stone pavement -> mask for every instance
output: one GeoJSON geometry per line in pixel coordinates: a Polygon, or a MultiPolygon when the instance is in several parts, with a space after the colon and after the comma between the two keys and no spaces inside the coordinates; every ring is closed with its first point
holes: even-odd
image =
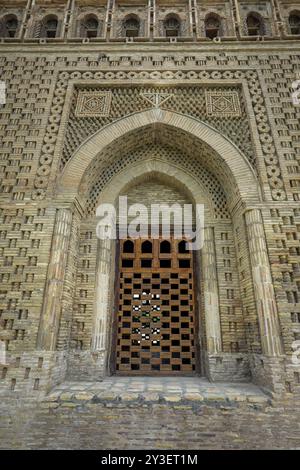
{"type": "Polygon", "coordinates": [[[120,377],[112,376],[98,382],[65,382],[54,389],[44,400],[47,401],[57,401],[61,402],[70,401],[85,401],[89,400],[98,401],[149,401],[153,402],[166,401],[174,402],[185,401],[213,401],[228,402],[235,401],[239,402],[246,401],[252,403],[268,403],[269,399],[259,388],[250,383],[210,383],[206,378],[192,377],[120,377]]]}

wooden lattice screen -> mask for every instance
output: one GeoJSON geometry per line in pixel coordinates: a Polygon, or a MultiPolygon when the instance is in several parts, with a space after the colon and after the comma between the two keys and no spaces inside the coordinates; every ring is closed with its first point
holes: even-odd
{"type": "Polygon", "coordinates": [[[119,263],[119,283],[117,345],[116,360],[116,373],[123,374],[135,374],[150,375],[159,373],[172,374],[193,373],[195,369],[195,348],[194,339],[195,325],[194,321],[195,311],[193,269],[192,253],[186,250],[186,242],[173,239],[167,240],[151,240],[138,239],[121,241],[119,263]]]}

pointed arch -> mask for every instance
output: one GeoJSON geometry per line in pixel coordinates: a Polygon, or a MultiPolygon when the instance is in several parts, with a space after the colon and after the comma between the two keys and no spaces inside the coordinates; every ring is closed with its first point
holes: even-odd
{"type": "Polygon", "coordinates": [[[194,139],[205,144],[211,151],[211,157],[204,163],[214,165],[214,171],[222,170],[219,177],[224,180],[219,182],[223,185],[228,199],[233,200],[240,199],[244,202],[250,204],[256,203],[261,200],[260,189],[254,170],[242,152],[227,138],[207,124],[197,119],[169,111],[158,109],[154,109],[147,111],[139,112],[120,119],[106,126],[87,139],[78,149],[65,167],[57,186],[56,193],[72,200],[78,193],[82,178],[95,157],[99,155],[111,144],[119,140],[121,146],[129,133],[148,127],[155,131],[159,125],[174,131],[177,130],[194,139]]]}

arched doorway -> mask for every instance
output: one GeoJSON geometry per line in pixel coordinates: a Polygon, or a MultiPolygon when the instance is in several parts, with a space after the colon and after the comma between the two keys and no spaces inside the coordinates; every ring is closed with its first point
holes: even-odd
{"type": "MultiPolygon", "coordinates": [[[[200,277],[196,294],[204,326],[202,359],[205,372],[211,379],[240,380],[249,375],[249,354],[254,352],[261,353],[280,354],[279,329],[269,264],[265,254],[265,242],[260,210],[252,207],[260,203],[260,189],[250,164],[234,145],[216,131],[198,120],[158,109],[132,115],[104,128],[82,145],[67,165],[57,186],[57,202],[81,204],[80,212],[82,240],[93,240],[82,243],[83,255],[82,261],[86,261],[90,271],[86,275],[92,282],[77,285],[77,301],[81,308],[79,315],[73,311],[73,325],[86,322],[84,328],[77,334],[74,326],[70,344],[76,347],[76,355],[81,361],[73,367],[84,367],[88,376],[102,375],[107,371],[112,334],[115,326],[112,321],[114,285],[116,274],[114,262],[116,245],[110,240],[101,243],[94,238],[96,222],[95,209],[101,201],[112,201],[139,177],[163,175],[166,181],[185,190],[194,201],[204,203],[206,219],[203,251],[197,254],[200,277]],[[149,148],[150,143],[159,147],[163,154],[137,158],[139,152],[149,148]],[[170,157],[164,148],[169,145],[173,149],[170,157]],[[177,157],[175,149],[186,156],[177,157]],[[85,250],[93,254],[93,258],[86,255],[85,250]],[[237,261],[236,252],[243,253],[237,261]],[[86,352],[84,361],[80,351],[86,352]],[[263,296],[266,288],[268,296],[263,296]]],[[[59,314],[52,326],[50,336],[44,335],[44,326],[51,320],[45,305],[41,323],[39,341],[41,345],[53,343],[54,336],[58,334],[59,314]]],[[[57,219],[68,210],[63,209],[58,211],[57,219]]]]}
{"type": "MultiPolygon", "coordinates": [[[[117,205],[119,196],[128,195],[128,206],[142,200],[148,209],[151,202],[163,203],[198,204],[203,204],[205,209],[205,220],[210,229],[205,229],[205,233],[214,246],[214,223],[217,227],[218,238],[226,226],[232,237],[232,228],[226,204],[226,198],[217,180],[209,173],[203,172],[200,163],[193,170],[199,172],[199,180],[187,173],[187,156],[182,151],[155,141],[152,145],[140,146],[127,152],[131,163],[110,179],[103,189],[96,186],[91,190],[94,198],[96,190],[100,194],[99,205],[103,202],[117,205]],[[213,201],[212,194],[215,192],[218,196],[213,201]],[[208,191],[209,187],[213,188],[211,196],[208,191]]],[[[148,268],[166,282],[166,276],[176,275],[177,280],[184,272],[182,283],[190,279],[188,296],[192,297],[192,302],[187,305],[191,309],[193,324],[188,326],[192,331],[194,360],[191,368],[185,366],[186,373],[195,371],[208,375],[208,369],[206,353],[208,344],[212,353],[221,352],[221,340],[219,311],[215,265],[210,273],[210,248],[208,242],[202,251],[189,254],[189,270],[184,269],[185,255],[182,244],[173,249],[173,267],[179,268],[171,272],[168,265],[160,271],[148,268]],[[209,288],[213,288],[212,299],[208,296],[204,300],[203,291],[209,288]],[[206,270],[201,270],[202,257],[207,257],[206,270]],[[200,348],[202,354],[196,354],[200,348]],[[201,289],[200,282],[205,284],[201,289]],[[204,274],[200,280],[200,273],[204,274]],[[163,271],[166,275],[162,276],[163,271]]],[[[109,370],[115,362],[115,342],[111,345],[111,338],[116,336],[116,330],[122,336],[121,325],[123,309],[128,316],[128,308],[120,306],[118,290],[120,284],[114,285],[114,280],[118,275],[121,260],[117,252],[117,263],[114,262],[116,242],[100,242],[100,258],[105,258],[108,262],[100,264],[98,277],[99,281],[97,298],[101,298],[101,303],[95,306],[93,331],[95,340],[95,348],[104,343],[103,334],[107,321],[116,304],[120,318],[116,317],[106,341],[107,363],[109,370]],[[103,279],[110,287],[106,292],[114,289],[117,294],[116,301],[103,291],[103,279]],[[112,255],[109,259],[107,255],[108,249],[112,255]],[[108,356],[111,352],[113,357],[108,356]]],[[[135,259],[135,251],[131,242],[127,239],[125,249],[130,253],[124,255],[132,264],[125,260],[124,271],[131,271],[131,275],[125,278],[133,280],[133,274],[140,276],[144,272],[147,283],[155,286],[159,283],[147,275],[147,266],[138,263],[143,260],[135,259]],[[136,267],[141,268],[139,273],[135,271],[136,267]]],[[[167,295],[179,298],[165,299],[183,306],[188,299],[180,298],[179,281],[169,283],[175,292],[169,291],[167,295]]],[[[147,253],[142,253],[145,263],[156,262],[156,267],[160,267],[160,254],[156,244],[156,260],[151,260],[147,253]]],[[[125,340],[130,342],[130,331],[124,331],[125,340]]],[[[241,347],[244,347],[244,332],[240,335],[241,347]]],[[[126,154],[121,153],[121,160],[124,164],[127,160],[126,154]]],[[[112,168],[108,165],[106,174],[111,176],[112,168]]],[[[235,316],[242,323],[241,311],[235,316]]],[[[152,294],[160,294],[157,290],[162,288],[162,283],[152,294]]],[[[169,254],[162,254],[161,258],[169,258],[169,254]]],[[[129,285],[122,284],[122,288],[129,289],[129,285]]],[[[125,319],[125,327],[132,328],[125,319]]],[[[233,252],[230,257],[235,265],[233,252]]],[[[143,287],[138,282],[136,289],[143,287]]],[[[174,359],[178,352],[169,350],[174,353],[174,359]]],[[[95,210],[91,205],[89,212],[95,210]]],[[[181,345],[173,343],[179,349],[181,345]]],[[[140,245],[140,253],[142,249],[140,242],[136,242],[140,245]]],[[[173,368],[175,374],[178,367],[173,368]]],[[[140,291],[133,294],[141,295],[140,291]]],[[[167,366],[163,372],[167,373],[167,366]]],[[[188,311],[183,308],[184,314],[188,311]]],[[[129,368],[124,366],[123,371],[129,368]]],[[[127,350],[129,345],[124,345],[127,350]]],[[[230,347],[228,342],[228,353],[230,347]]],[[[149,285],[144,287],[149,289],[149,285]]],[[[177,320],[181,320],[178,315],[177,320]]]]}
{"type": "MultiPolygon", "coordinates": [[[[192,251],[186,248],[186,240],[178,239],[174,225],[175,212],[170,213],[170,233],[162,235],[162,225],[149,228],[148,236],[121,240],[116,251],[116,316],[115,341],[112,341],[112,352],[111,371],[119,375],[191,375],[200,371],[199,350],[198,314],[196,298],[196,270],[194,264],[195,258],[192,251]],[[151,228],[158,229],[158,238],[150,233],[151,228]]],[[[193,202],[180,188],[169,185],[160,173],[152,173],[136,179],[131,186],[122,191],[122,197],[126,196],[128,207],[136,207],[142,203],[149,218],[154,204],[160,204],[167,208],[179,209],[193,202]]],[[[152,159],[157,154],[162,155],[162,149],[158,145],[152,149],[152,159]]],[[[165,213],[165,219],[169,215],[165,213]]],[[[147,153],[151,156],[148,148],[147,153]]]]}

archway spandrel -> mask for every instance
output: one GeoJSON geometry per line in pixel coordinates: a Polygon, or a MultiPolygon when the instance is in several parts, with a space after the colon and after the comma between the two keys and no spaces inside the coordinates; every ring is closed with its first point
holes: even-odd
{"type": "Polygon", "coordinates": [[[260,189],[252,168],[247,160],[237,148],[226,138],[209,126],[199,121],[173,112],[154,109],[129,116],[107,126],[95,134],[83,144],[73,156],[66,166],[59,182],[58,193],[67,192],[71,188],[74,194],[77,192],[82,178],[95,157],[100,154],[111,144],[118,141],[126,143],[126,137],[131,133],[149,126],[154,126],[154,131],[163,127],[183,132],[187,136],[192,136],[195,142],[200,142],[210,147],[212,152],[212,161],[206,163],[213,165],[217,163],[213,158],[218,159],[222,167],[222,175],[218,169],[221,178],[226,174],[224,182],[229,178],[232,183],[223,185],[232,193],[228,195],[228,199],[236,200],[236,194],[232,192],[232,187],[237,187],[241,199],[252,204],[260,201],[260,189]]]}

